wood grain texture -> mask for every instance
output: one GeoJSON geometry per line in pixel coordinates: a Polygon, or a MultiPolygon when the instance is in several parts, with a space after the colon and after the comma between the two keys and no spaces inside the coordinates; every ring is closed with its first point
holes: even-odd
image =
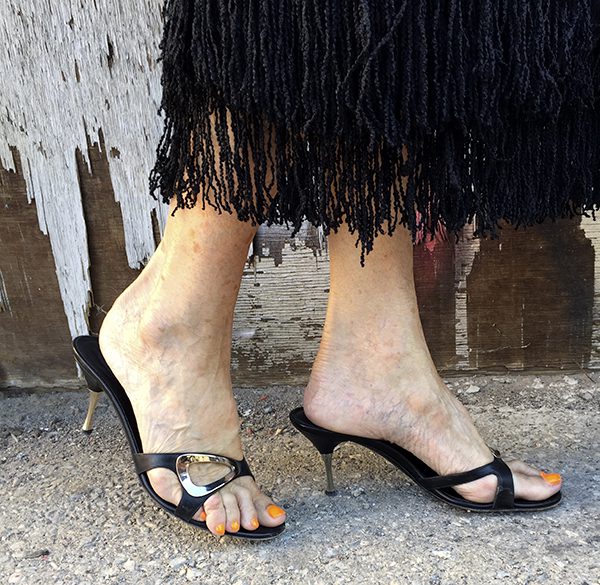
{"type": "Polygon", "coordinates": [[[48,386],[72,384],[77,374],[69,346],[70,338],[68,324],[55,270],[55,265],[49,238],[42,233],[39,227],[35,202],[28,203],[19,157],[15,152],[16,172],[0,171],[0,387],[19,386],[48,386]]]}
{"type": "Polygon", "coordinates": [[[84,213],[86,223],[90,262],[91,296],[88,315],[90,333],[98,333],[103,318],[121,292],[136,278],[140,270],[129,268],[125,247],[125,233],[120,205],[115,200],[109,172],[109,165],[105,147],[94,147],[90,144],[88,148],[90,173],[80,152],[77,153],[77,161],[84,213]]]}
{"type": "Polygon", "coordinates": [[[577,369],[590,366],[594,296],[594,249],[576,219],[554,222],[548,221],[531,229],[524,230],[504,229],[500,239],[482,241],[468,280],[468,323],[470,358],[469,367],[477,369],[504,368],[564,368],[577,369]]]}
{"type": "Polygon", "coordinates": [[[148,176],[162,127],[162,119],[158,114],[161,93],[158,43],[162,33],[161,0],[141,0],[115,3],[111,0],[83,0],[79,2],[47,2],[43,0],[7,0],[0,3],[0,44],[6,51],[0,61],[0,166],[8,170],[16,170],[10,146],[15,147],[23,161],[22,167],[28,201],[35,199],[40,228],[50,239],[63,303],[72,336],[87,332],[87,303],[91,287],[87,235],[76,158],[78,149],[89,170],[88,144],[102,143],[109,153],[112,198],[119,202],[122,217],[125,254],[130,267],[137,268],[149,257],[155,247],[153,211],[160,231],[165,221],[165,209],[148,194],[148,176]]]}
{"type": "MultiPolygon", "coordinates": [[[[0,218],[0,384],[53,384],[61,380],[76,380],[69,345],[72,336],[99,330],[104,313],[150,257],[164,230],[168,207],[150,198],[147,179],[163,124],[158,112],[161,90],[157,57],[162,28],[160,0],[115,3],[111,0],[83,0],[77,3],[9,0],[0,3],[0,45],[7,50],[0,60],[0,195],[3,203],[0,218]]],[[[500,240],[473,240],[473,226],[466,226],[462,242],[439,242],[415,249],[415,277],[420,313],[429,347],[438,369],[448,372],[476,369],[600,368],[600,222],[585,218],[544,224],[525,230],[504,229],[500,240]]],[[[321,231],[309,225],[293,240],[285,228],[261,229],[252,247],[253,257],[244,274],[236,311],[232,360],[235,384],[303,383],[317,349],[326,306],[329,262],[321,231]]]]}

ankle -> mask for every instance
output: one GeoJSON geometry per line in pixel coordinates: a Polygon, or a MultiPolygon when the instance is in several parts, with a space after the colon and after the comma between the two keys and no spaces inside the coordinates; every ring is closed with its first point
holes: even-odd
{"type": "Polygon", "coordinates": [[[194,360],[201,362],[204,357],[209,361],[218,356],[229,366],[228,361],[231,348],[231,328],[226,322],[202,321],[191,320],[177,311],[165,310],[149,305],[143,312],[137,325],[136,335],[146,347],[166,353],[172,350],[176,352],[184,359],[186,354],[194,356],[194,360]]]}

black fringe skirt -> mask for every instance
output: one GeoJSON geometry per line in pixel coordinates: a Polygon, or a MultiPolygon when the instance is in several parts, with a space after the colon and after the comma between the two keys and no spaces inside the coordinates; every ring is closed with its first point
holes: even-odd
{"type": "Polygon", "coordinates": [[[467,223],[474,223],[474,236],[498,237],[499,220],[523,227],[551,218],[593,214],[600,202],[600,0],[166,0],[163,10],[164,29],[161,47],[164,129],[149,179],[151,195],[167,203],[176,196],[177,209],[200,204],[237,214],[240,220],[294,227],[294,235],[305,219],[329,232],[346,222],[360,245],[362,265],[378,234],[391,234],[399,223],[411,229],[414,242],[450,233],[457,235],[467,223]]]}

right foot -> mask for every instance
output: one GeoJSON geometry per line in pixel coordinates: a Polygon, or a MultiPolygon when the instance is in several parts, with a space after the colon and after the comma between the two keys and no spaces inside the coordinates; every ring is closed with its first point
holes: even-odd
{"type": "MultiPolygon", "coordinates": [[[[411,336],[408,329],[401,341],[378,344],[377,333],[368,332],[356,339],[347,333],[332,341],[333,335],[325,334],[311,372],[310,380],[304,395],[304,410],[311,421],[330,430],[370,438],[387,440],[408,450],[441,475],[463,472],[490,462],[492,454],[478,432],[466,409],[453,395],[437,372],[428,352],[417,344],[406,343],[409,350],[397,349],[411,336]]],[[[517,459],[504,459],[513,473],[516,497],[531,500],[544,500],[560,490],[561,483],[559,474],[547,474],[544,480],[539,471],[517,459]]],[[[497,485],[497,477],[491,475],[454,487],[456,491],[468,500],[484,503],[493,501],[497,485]]]]}
{"type": "MultiPolygon", "coordinates": [[[[105,317],[99,335],[100,350],[111,369],[125,390],[132,405],[142,442],[144,452],[209,452],[239,460],[243,457],[236,404],[232,393],[225,331],[222,340],[203,336],[203,331],[187,327],[185,321],[173,323],[165,320],[164,298],[161,305],[151,295],[157,269],[155,257],[153,265],[149,264],[135,282],[123,292],[105,317]]],[[[241,527],[253,531],[260,525],[271,527],[279,525],[285,520],[285,512],[260,490],[251,476],[237,477],[210,497],[193,518],[205,522],[211,533],[221,536],[226,532],[236,533],[241,527]]],[[[153,488],[160,497],[175,504],[179,502],[182,492],[181,486],[174,473],[165,469],[153,469],[147,473],[153,488]]],[[[223,476],[225,468],[218,464],[200,464],[191,467],[190,474],[195,483],[204,484],[223,476]]]]}

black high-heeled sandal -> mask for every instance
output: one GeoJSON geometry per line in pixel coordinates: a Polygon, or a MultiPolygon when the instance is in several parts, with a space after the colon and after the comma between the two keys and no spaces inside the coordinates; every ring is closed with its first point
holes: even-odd
{"type": "MultiPolygon", "coordinates": [[[[93,414],[102,390],[106,393],[118,414],[130,446],[136,471],[141,484],[156,503],[166,511],[187,523],[202,529],[209,530],[205,523],[192,518],[209,497],[237,477],[244,476],[253,476],[245,459],[237,460],[227,457],[210,453],[143,453],[142,444],[132,406],[123,388],[108,366],[101,353],[97,336],[77,336],[72,343],[75,357],[83,372],[90,391],[89,407],[82,431],[88,433],[92,431],[93,414]],[[148,478],[147,471],[156,468],[165,468],[175,473],[182,487],[182,496],[177,506],[159,497],[152,487],[148,478]],[[189,475],[189,466],[195,463],[218,463],[230,468],[222,478],[205,485],[194,484],[189,475]]],[[[236,532],[226,532],[227,535],[243,539],[263,540],[275,537],[285,529],[285,522],[275,527],[260,526],[255,530],[250,531],[243,528],[236,532]]]]}
{"type": "Polygon", "coordinates": [[[555,507],[562,499],[561,491],[542,501],[535,501],[516,499],[514,495],[514,488],[511,470],[501,458],[499,452],[493,449],[494,458],[492,462],[466,472],[440,476],[410,452],[388,441],[371,439],[330,431],[311,422],[306,416],[302,407],[298,407],[290,412],[290,419],[295,428],[309,439],[322,456],[325,466],[327,483],[326,494],[335,495],[335,487],[333,482],[332,457],[334,449],[341,443],[352,442],[363,446],[384,457],[430,494],[447,503],[470,511],[489,512],[540,511],[555,507]],[[490,503],[479,503],[470,501],[462,497],[452,487],[479,479],[493,473],[499,481],[494,501],[490,503]]]}

